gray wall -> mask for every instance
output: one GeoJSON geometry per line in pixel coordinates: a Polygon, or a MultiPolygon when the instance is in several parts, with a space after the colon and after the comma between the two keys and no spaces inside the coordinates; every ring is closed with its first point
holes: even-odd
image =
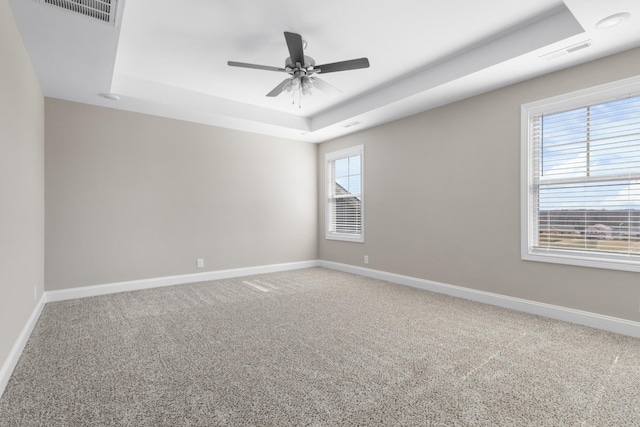
{"type": "Polygon", "coordinates": [[[35,307],[34,287],[39,300],[43,292],[44,240],[44,115],[43,96],[7,1],[1,1],[0,6],[0,367],[4,364],[11,349],[35,307]]]}
{"type": "Polygon", "coordinates": [[[370,268],[628,319],[640,322],[640,274],[636,273],[521,261],[520,256],[520,106],[524,103],[640,74],[640,48],[481,95],[385,125],[322,144],[319,151],[319,259],[363,266],[363,256],[368,255],[370,268]],[[365,244],[324,240],[324,156],[327,152],[360,144],[365,145],[365,244]]]}
{"type": "Polygon", "coordinates": [[[317,145],[302,143],[191,123],[47,98],[45,102],[46,226],[46,290],[51,290],[208,271],[310,260],[317,258],[317,171],[316,167],[317,145]],[[205,269],[196,269],[196,258],[205,258],[205,269]]]}

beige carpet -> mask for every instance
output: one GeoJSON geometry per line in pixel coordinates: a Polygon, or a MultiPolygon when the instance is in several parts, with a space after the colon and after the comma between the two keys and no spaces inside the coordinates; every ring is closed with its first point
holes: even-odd
{"type": "Polygon", "coordinates": [[[264,426],[402,425],[431,426],[640,426],[640,340],[325,269],[315,268],[302,270],[118,294],[47,304],[0,402],[0,426],[264,426]]]}

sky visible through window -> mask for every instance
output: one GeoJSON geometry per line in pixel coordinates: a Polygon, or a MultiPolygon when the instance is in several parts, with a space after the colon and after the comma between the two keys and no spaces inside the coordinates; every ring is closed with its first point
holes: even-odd
{"type": "Polygon", "coordinates": [[[640,176],[640,96],[548,115],[542,116],[542,150],[539,165],[540,184],[550,180],[555,184],[541,188],[540,209],[618,209],[625,208],[640,209],[640,180],[631,178],[640,176]],[[591,184],[575,183],[575,178],[583,178],[591,184]],[[607,177],[612,178],[604,182],[596,182],[607,177]],[[567,184],[558,184],[558,180],[566,180],[567,184]]]}
{"type": "Polygon", "coordinates": [[[334,166],[335,170],[335,182],[351,194],[360,195],[361,191],[361,155],[349,157],[335,160],[334,166]]]}

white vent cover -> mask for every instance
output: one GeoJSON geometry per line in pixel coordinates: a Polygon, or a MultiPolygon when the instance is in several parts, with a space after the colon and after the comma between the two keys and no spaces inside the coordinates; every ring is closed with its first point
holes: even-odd
{"type": "Polygon", "coordinates": [[[59,7],[73,12],[78,13],[97,20],[115,25],[116,9],[116,0],[37,0],[41,3],[59,7]]]}
{"type": "Polygon", "coordinates": [[[341,127],[346,128],[353,127],[351,126],[356,126],[362,123],[363,122],[357,121],[354,121],[341,125],[341,127]]]}
{"type": "Polygon", "coordinates": [[[591,40],[587,40],[575,44],[540,56],[540,58],[549,60],[557,58],[565,55],[571,53],[590,47],[592,44],[591,40]]]}

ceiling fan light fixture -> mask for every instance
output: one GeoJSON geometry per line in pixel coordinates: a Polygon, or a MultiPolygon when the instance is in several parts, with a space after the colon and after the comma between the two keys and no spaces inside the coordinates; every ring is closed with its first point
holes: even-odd
{"type": "Polygon", "coordinates": [[[620,25],[629,19],[631,13],[625,12],[617,13],[604,18],[596,23],[596,29],[609,29],[620,25]]]}
{"type": "Polygon", "coordinates": [[[312,89],[316,87],[315,83],[313,79],[309,77],[303,77],[301,80],[301,88],[303,95],[310,94],[311,94],[312,90],[312,89]]]}

